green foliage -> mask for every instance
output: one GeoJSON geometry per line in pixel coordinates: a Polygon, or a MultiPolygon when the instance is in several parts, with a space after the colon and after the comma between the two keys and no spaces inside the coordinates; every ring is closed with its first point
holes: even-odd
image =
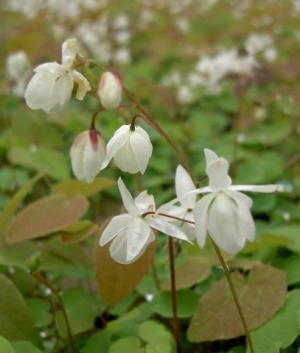
{"type": "MultiPolygon", "coordinates": [[[[207,186],[203,148],[211,148],[231,162],[233,184],[255,184],[280,183],[279,192],[267,195],[258,193],[250,195],[253,200],[252,212],[256,225],[256,237],[237,256],[224,254],[253,339],[255,353],[299,353],[300,301],[300,210],[299,115],[300,97],[298,31],[300,14],[294,1],[253,1],[245,6],[237,1],[154,1],[146,2],[110,1],[103,7],[95,0],[95,8],[88,2],[64,3],[65,9],[37,1],[31,9],[30,2],[4,0],[1,9],[0,72],[1,76],[0,123],[0,353],[132,353],[176,353],[175,341],[170,329],[173,325],[171,283],[166,238],[160,234],[138,261],[126,266],[118,264],[111,258],[108,245],[102,248],[97,244],[108,219],[123,212],[115,180],[121,176],[134,196],[143,188],[155,196],[156,207],[175,197],[174,174],[177,165],[182,163],[164,139],[141,118],[136,121],[149,133],[154,149],[146,173],[136,178],[118,170],[113,161],[90,185],[73,179],[69,155],[70,147],[78,134],[90,128],[91,118],[100,106],[96,88],[101,70],[94,64],[84,65],[84,59],[91,59],[108,69],[109,58],[114,69],[121,74],[124,85],[169,136],[186,158],[200,186],[207,186]],[[82,102],[75,99],[75,88],[68,106],[59,114],[47,115],[42,110],[29,110],[23,99],[12,95],[13,82],[8,78],[5,61],[9,54],[21,49],[27,52],[33,68],[40,63],[61,61],[61,41],[72,37],[76,32],[85,56],[77,69],[89,80],[92,89],[82,102]],[[204,77],[200,77],[199,58],[212,58],[220,52],[239,48],[242,55],[252,54],[245,40],[255,33],[260,39],[269,34],[274,46],[264,43],[254,56],[258,64],[250,75],[229,74],[223,77],[215,91],[198,84],[201,79],[204,85],[209,81],[209,65],[204,77]],[[75,350],[68,334],[63,308],[67,314],[75,350]],[[31,273],[40,273],[48,285],[37,280],[31,273]],[[129,65],[121,61],[128,49],[129,65]],[[272,50],[278,53],[274,61],[269,60],[272,50]],[[180,101],[182,90],[188,99],[180,101]]],[[[175,276],[178,319],[184,352],[251,353],[244,342],[244,332],[218,259],[208,237],[204,249],[178,241],[175,245],[175,276]]],[[[128,124],[137,113],[136,106],[123,94],[121,109],[99,112],[94,122],[107,142],[121,124],[128,124]]]]}

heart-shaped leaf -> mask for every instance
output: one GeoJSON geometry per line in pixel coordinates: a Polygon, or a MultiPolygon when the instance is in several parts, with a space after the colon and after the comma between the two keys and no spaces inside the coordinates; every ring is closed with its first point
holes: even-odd
{"type": "MultiPolygon", "coordinates": [[[[254,329],[266,322],[283,306],[286,296],[286,284],[285,273],[268,265],[253,267],[246,281],[242,274],[237,272],[232,274],[232,280],[240,302],[245,318],[250,329],[254,329]]],[[[219,281],[215,282],[211,287],[201,298],[199,302],[193,318],[188,329],[188,339],[192,342],[200,342],[234,338],[245,334],[243,327],[230,291],[226,279],[224,278],[219,281]]]]}
{"type": "Polygon", "coordinates": [[[57,231],[68,224],[76,221],[81,218],[83,214],[87,211],[89,204],[87,200],[84,196],[78,195],[69,200],[64,194],[58,194],[45,197],[31,204],[25,208],[16,216],[8,227],[6,233],[6,241],[10,244],[19,242],[27,239],[31,239],[48,235],[57,231]]]}

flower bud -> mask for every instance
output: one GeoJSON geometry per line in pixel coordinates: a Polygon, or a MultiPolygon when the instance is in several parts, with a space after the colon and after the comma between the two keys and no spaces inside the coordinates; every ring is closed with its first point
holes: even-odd
{"type": "Polygon", "coordinates": [[[98,88],[98,95],[103,106],[107,109],[114,109],[118,107],[121,102],[122,96],[122,85],[121,78],[119,74],[115,72],[107,71],[100,77],[98,88]]]}
{"type": "Polygon", "coordinates": [[[88,130],[90,131],[85,131],[77,136],[71,147],[70,155],[73,172],[77,179],[84,182],[91,183],[102,168],[103,161],[106,155],[106,144],[100,133],[96,130],[88,130]]]}
{"type": "Polygon", "coordinates": [[[123,125],[118,129],[110,140],[107,145],[107,156],[104,163],[104,168],[113,157],[115,163],[122,171],[134,174],[138,172],[144,174],[151,156],[153,148],[149,137],[146,131],[137,125],[136,125],[133,130],[131,125],[123,125]]]}

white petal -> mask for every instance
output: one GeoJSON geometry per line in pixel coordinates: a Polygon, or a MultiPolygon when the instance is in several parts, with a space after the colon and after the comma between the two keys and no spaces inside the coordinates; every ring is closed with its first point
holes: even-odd
{"type": "Polygon", "coordinates": [[[220,192],[216,197],[210,208],[208,216],[208,230],[210,235],[214,241],[221,249],[230,254],[234,254],[241,250],[244,246],[247,238],[251,240],[254,236],[254,225],[250,211],[252,201],[248,196],[235,192],[226,193],[220,192]]]}
{"type": "Polygon", "coordinates": [[[139,171],[140,171],[143,175],[147,167],[150,157],[151,157],[153,148],[150,140],[147,134],[147,138],[145,138],[145,132],[144,130],[141,134],[142,129],[137,129],[136,127],[136,131],[132,132],[130,139],[130,143],[134,159],[139,171]]]}
{"type": "Polygon", "coordinates": [[[110,222],[103,232],[99,241],[99,246],[103,246],[116,237],[122,232],[126,229],[128,224],[131,219],[130,215],[126,214],[122,214],[112,218],[110,222]]]}
{"type": "Polygon", "coordinates": [[[190,191],[195,190],[195,186],[190,176],[184,168],[180,165],[177,168],[176,172],[175,181],[176,194],[181,204],[186,208],[193,208],[195,204],[196,200],[196,196],[195,194],[191,194],[185,195],[186,193],[190,191]]]}
{"type": "Polygon", "coordinates": [[[127,253],[127,228],[123,228],[120,232],[116,238],[114,239],[110,245],[109,250],[111,257],[117,262],[122,264],[126,264],[130,263],[126,261],[127,253]]]}
{"type": "Polygon", "coordinates": [[[146,246],[149,242],[149,238],[150,236],[151,230],[149,226],[145,220],[141,218],[136,217],[132,218],[128,225],[127,232],[127,252],[126,261],[131,261],[137,257],[146,246]]]}
{"type": "Polygon", "coordinates": [[[205,148],[204,151],[205,156],[206,160],[206,163],[207,165],[215,160],[219,158],[217,154],[213,151],[209,149],[205,148]]]}
{"type": "Polygon", "coordinates": [[[231,185],[229,188],[229,190],[240,191],[249,191],[256,192],[269,193],[277,191],[278,187],[278,185],[274,185],[271,184],[267,185],[231,185]]]}
{"type": "Polygon", "coordinates": [[[132,197],[130,193],[123,182],[121,178],[118,178],[118,185],[121,195],[124,206],[128,213],[133,217],[140,215],[140,212],[136,206],[132,197]]]}
{"type": "Polygon", "coordinates": [[[27,105],[32,109],[42,109],[47,113],[55,113],[63,109],[70,99],[73,87],[73,79],[67,70],[61,65],[55,62],[40,65],[34,69],[35,74],[29,82],[24,95],[27,105]]]}
{"type": "Polygon", "coordinates": [[[231,184],[231,178],[228,176],[229,164],[227,160],[221,157],[221,158],[216,159],[209,163],[206,167],[206,173],[209,178],[209,185],[213,191],[229,189],[228,188],[231,184]]]}
{"type": "Polygon", "coordinates": [[[148,223],[152,228],[156,229],[165,234],[179,239],[189,241],[188,238],[185,233],[181,230],[175,225],[169,222],[158,216],[150,218],[145,217],[148,223]]]}
{"type": "Polygon", "coordinates": [[[136,160],[131,147],[130,140],[128,140],[122,147],[122,148],[117,151],[114,157],[114,161],[117,166],[120,170],[134,174],[138,172],[139,172],[139,168],[136,162],[136,160]]]}
{"type": "Polygon", "coordinates": [[[209,208],[214,199],[216,195],[217,194],[213,193],[203,197],[198,201],[197,202],[194,208],[195,230],[195,235],[198,243],[201,248],[204,247],[208,229],[208,216],[209,208]]]}
{"type": "Polygon", "coordinates": [[[83,100],[87,92],[91,90],[92,89],[88,81],[82,74],[75,70],[73,71],[72,72],[72,76],[74,80],[78,85],[78,88],[76,94],[76,98],[79,100],[83,100]]]}
{"type": "Polygon", "coordinates": [[[155,211],[155,203],[153,195],[150,195],[146,192],[148,191],[142,191],[135,199],[135,204],[139,210],[141,214],[148,212],[155,211]]]}
{"type": "Polygon", "coordinates": [[[108,164],[113,157],[114,157],[118,150],[120,150],[129,139],[130,135],[129,134],[129,125],[124,125],[116,131],[114,135],[109,141],[107,144],[107,152],[106,163],[108,164]]]}

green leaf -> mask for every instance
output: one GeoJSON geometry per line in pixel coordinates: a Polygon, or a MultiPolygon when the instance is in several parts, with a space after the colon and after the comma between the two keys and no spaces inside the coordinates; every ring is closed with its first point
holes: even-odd
{"type": "Polygon", "coordinates": [[[41,351],[31,343],[26,341],[17,341],[11,343],[13,348],[13,353],[42,353],[42,351],[41,351]]]}
{"type": "Polygon", "coordinates": [[[90,184],[85,183],[75,180],[70,180],[59,183],[54,185],[52,189],[52,193],[56,194],[57,193],[62,193],[68,197],[72,197],[78,194],[83,195],[87,197],[100,192],[100,191],[104,190],[109,187],[116,184],[115,180],[103,177],[98,177],[90,184]]]}
{"type": "Polygon", "coordinates": [[[4,337],[0,336],[0,352],[3,353],[14,353],[11,343],[6,339],[4,337]]]}
{"type": "MultiPolygon", "coordinates": [[[[270,319],[283,305],[286,297],[286,285],[285,274],[281,271],[274,268],[268,265],[254,267],[250,272],[246,282],[240,273],[236,272],[231,275],[232,281],[236,291],[246,320],[249,328],[253,329],[261,325],[270,319]]],[[[245,334],[244,330],[229,288],[226,278],[222,279],[214,283],[211,287],[200,299],[193,318],[188,329],[188,339],[192,342],[200,342],[234,338],[245,334]]]]}
{"type": "Polygon", "coordinates": [[[47,300],[32,298],[30,298],[26,300],[27,305],[33,319],[35,326],[41,328],[47,326],[51,323],[53,319],[53,315],[49,313],[51,307],[49,302],[47,300]]]}
{"type": "Polygon", "coordinates": [[[110,338],[111,334],[106,330],[102,330],[102,331],[96,333],[90,336],[86,343],[85,347],[83,348],[82,353],[99,353],[99,347],[101,347],[101,353],[109,353],[110,343],[110,338]]]}
{"type": "MultiPolygon", "coordinates": [[[[284,158],[277,153],[271,152],[260,153],[259,158],[256,153],[248,157],[248,159],[238,165],[237,174],[235,181],[235,184],[265,184],[271,182],[280,178],[284,167],[284,158]]],[[[264,195],[264,197],[268,197],[268,195],[264,195]]]]}
{"type": "Polygon", "coordinates": [[[30,149],[21,147],[13,147],[9,152],[8,157],[11,163],[32,169],[36,171],[41,172],[41,171],[56,180],[65,180],[70,178],[70,173],[69,162],[67,154],[44,148],[39,148],[34,151],[30,151],[30,149]]]}
{"type": "Polygon", "coordinates": [[[152,320],[149,320],[139,325],[138,329],[138,333],[140,338],[147,342],[146,349],[146,353],[158,353],[162,352],[167,353],[171,353],[174,346],[174,342],[172,334],[165,328],[162,324],[152,320]]]}
{"type": "Polygon", "coordinates": [[[31,316],[24,300],[21,294],[11,280],[10,280],[5,276],[0,273],[0,331],[2,336],[11,341],[20,340],[27,340],[37,342],[38,338],[31,316]]]}
{"type": "Polygon", "coordinates": [[[13,197],[5,208],[0,216],[0,234],[4,234],[3,233],[9,222],[14,213],[18,207],[20,203],[30,190],[35,183],[43,176],[43,174],[39,174],[36,176],[23,186],[13,197]]]}
{"type": "MultiPolygon", "coordinates": [[[[272,319],[251,333],[255,352],[260,352],[277,353],[281,352],[281,348],[286,348],[293,343],[299,333],[300,323],[298,319],[300,310],[300,290],[294,290],[290,292],[289,291],[287,299],[284,305],[272,319]]],[[[247,353],[250,352],[248,348],[247,353]]]]}
{"type": "MultiPolygon", "coordinates": [[[[192,316],[195,310],[197,303],[199,299],[199,295],[191,290],[187,289],[184,289],[177,291],[177,313],[179,318],[188,318],[192,316]]],[[[172,307],[172,301],[170,292],[165,292],[161,291],[161,292],[156,293],[153,299],[152,304],[152,310],[160,315],[164,317],[170,318],[173,316],[172,307]]]]}
{"type": "Polygon", "coordinates": [[[112,344],[110,348],[109,353],[145,353],[145,352],[144,348],[141,348],[141,342],[138,338],[134,337],[125,337],[127,338],[122,338],[116,341],[112,344]]]}
{"type": "Polygon", "coordinates": [[[48,235],[52,233],[56,232],[70,223],[78,220],[87,211],[89,204],[87,200],[84,196],[78,195],[70,199],[60,193],[42,198],[30,204],[20,212],[17,215],[9,225],[6,232],[6,237],[7,243],[11,244],[25,240],[48,235]]]}
{"type": "MultiPolygon", "coordinates": [[[[97,307],[90,294],[85,290],[81,287],[74,287],[66,289],[63,293],[62,297],[67,315],[71,328],[72,334],[78,334],[94,328],[95,320],[98,315],[97,307]]],[[[67,338],[67,329],[65,321],[63,315],[61,311],[57,311],[55,315],[56,323],[60,334],[63,338],[67,338]]]]}

